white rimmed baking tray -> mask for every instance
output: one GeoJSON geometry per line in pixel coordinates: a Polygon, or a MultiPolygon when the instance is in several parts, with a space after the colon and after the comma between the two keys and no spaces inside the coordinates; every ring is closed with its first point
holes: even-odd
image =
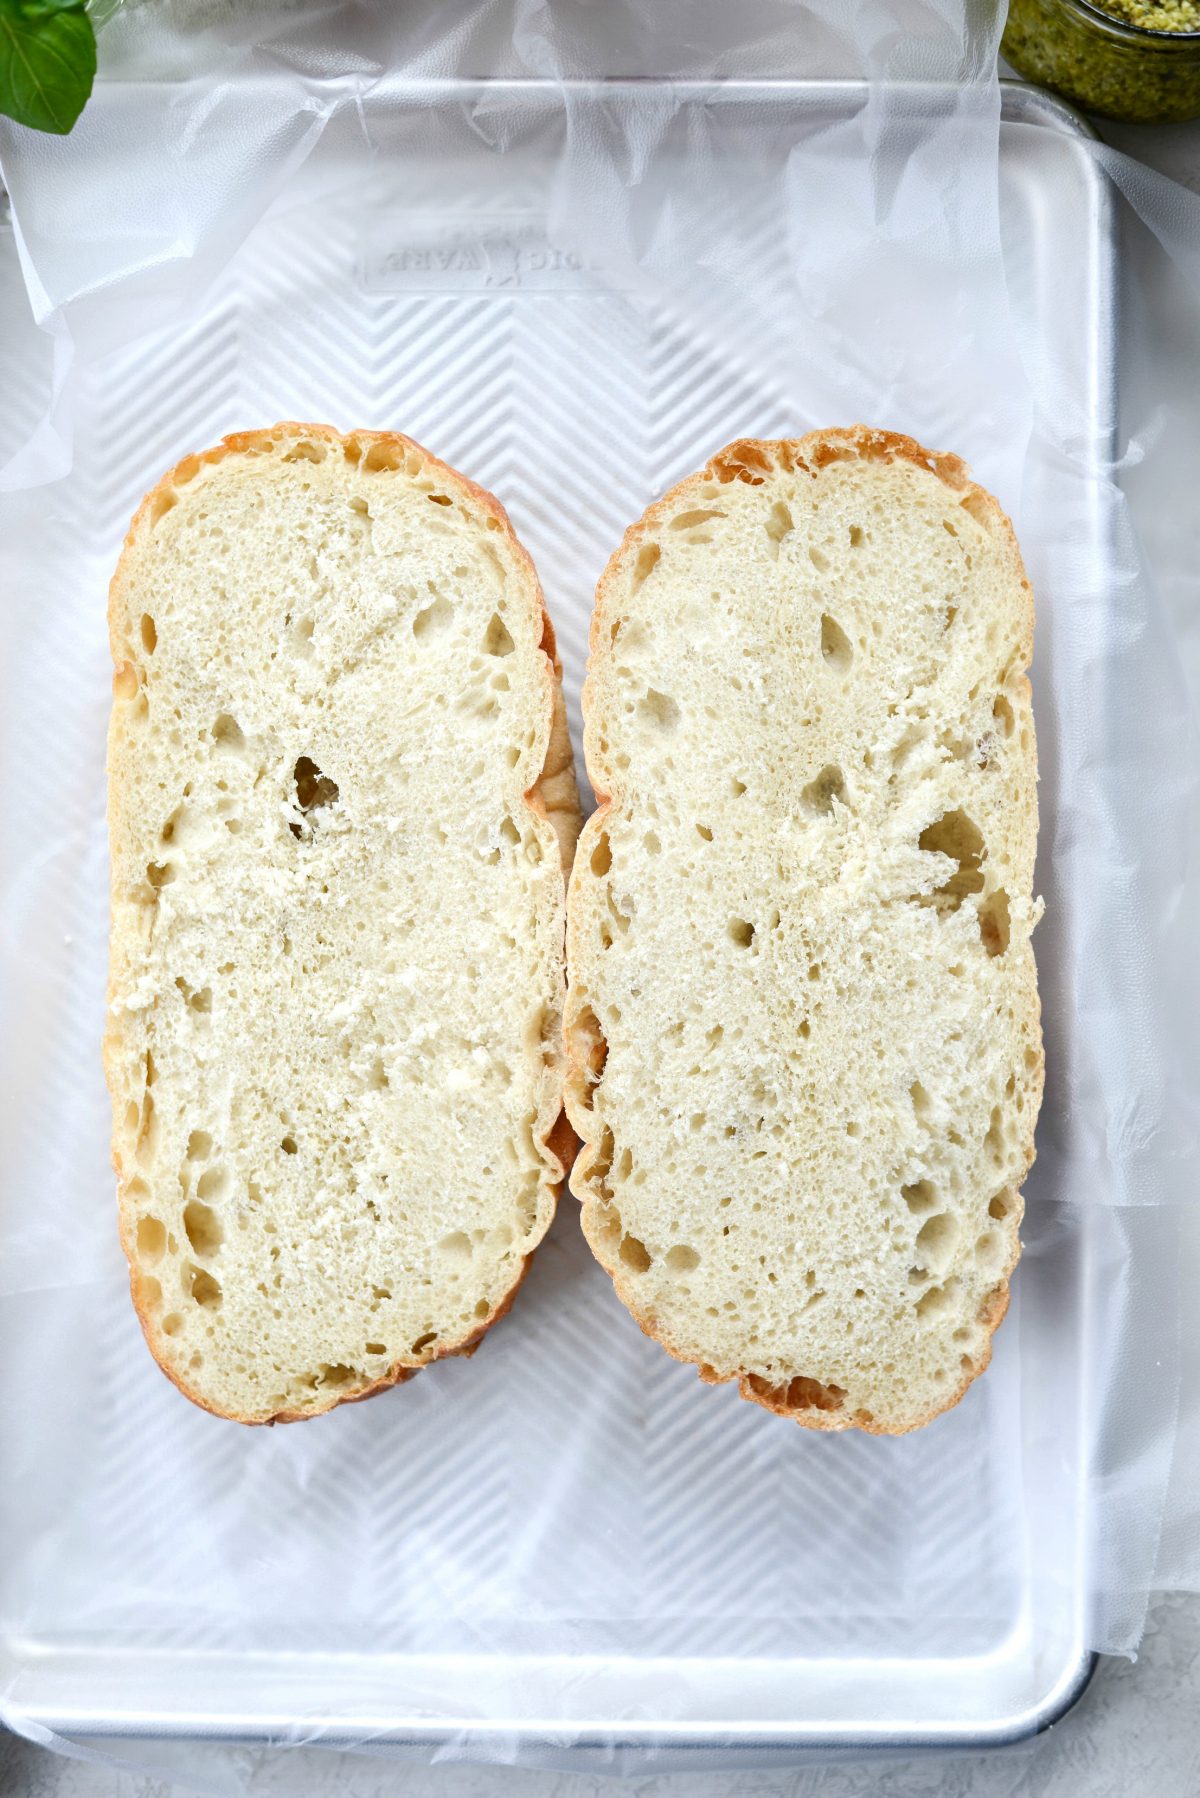
{"type": "MultiPolygon", "coordinates": [[[[242,1432],[192,1411],[156,1372],[138,1339],[112,1229],[98,1058],[105,916],[103,857],[66,831],[70,866],[51,862],[28,912],[35,982],[14,992],[31,1086],[13,1095],[7,1206],[85,1201],[90,1222],[65,1286],[19,1277],[0,1307],[0,1354],[29,1397],[8,1412],[6,1550],[0,1578],[0,1690],[11,1718],[67,1734],[364,1741],[529,1753],[785,1756],[807,1748],[1002,1743],[1030,1734],[1061,1714],[1086,1683],[1088,1367],[1097,1311],[1086,1216],[1035,1202],[1024,1229],[1028,1250],[990,1373],[946,1419],[902,1442],[808,1435],[698,1381],[636,1332],[583,1248],[569,1199],[513,1314],[471,1364],[444,1365],[388,1397],[290,1432],[242,1432]],[[38,1066],[71,1074],[39,1117],[38,1066]],[[61,1305],[90,1353],[62,1358],[61,1305]]],[[[76,398],[75,463],[54,541],[19,546],[35,604],[14,647],[17,678],[37,680],[55,666],[59,632],[89,639],[82,685],[51,708],[19,803],[75,817],[79,790],[98,812],[107,681],[102,591],[131,508],[165,465],[232,428],[288,416],[404,428],[502,494],[537,561],[559,629],[575,723],[593,581],[608,552],[649,498],[748,423],[763,436],[794,428],[793,404],[746,360],[724,369],[546,231],[545,164],[465,141],[461,163],[422,163],[430,108],[472,100],[554,121],[560,90],[502,81],[428,84],[392,95],[386,153],[404,180],[389,198],[382,168],[350,203],[336,183],[302,210],[279,205],[255,228],[191,320],[91,363],[76,398]],[[624,455],[584,482],[580,446],[621,430],[624,455]]],[[[1002,194],[1013,299],[1057,332],[1099,455],[1111,409],[1114,292],[1107,198],[1070,111],[1032,89],[1005,89],[1002,194]]],[[[672,107],[702,106],[752,167],[756,139],[848,115],[862,100],[853,83],[671,83],[672,107]]],[[[50,369],[22,317],[10,239],[0,239],[0,444],[42,403],[50,369]]],[[[582,115],[619,93],[654,103],[655,82],[573,88],[582,115]]],[[[114,85],[98,104],[134,103],[114,85]]],[[[1105,565],[1099,524],[1087,552],[1105,565]]]]}

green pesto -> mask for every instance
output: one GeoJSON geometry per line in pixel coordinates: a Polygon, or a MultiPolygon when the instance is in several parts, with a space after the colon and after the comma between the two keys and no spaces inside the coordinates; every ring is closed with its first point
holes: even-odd
{"type": "Polygon", "coordinates": [[[1130,121],[1159,122],[1200,116],[1200,0],[1033,0],[1012,0],[1001,50],[1013,67],[1026,78],[1055,90],[1087,110],[1130,121]]]}

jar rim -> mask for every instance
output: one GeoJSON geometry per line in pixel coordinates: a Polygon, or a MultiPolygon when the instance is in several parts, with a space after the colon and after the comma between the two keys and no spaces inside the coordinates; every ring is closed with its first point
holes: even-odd
{"type": "Polygon", "coordinates": [[[1193,30],[1185,31],[1175,31],[1141,25],[1119,17],[1110,12],[1097,0],[1071,0],[1072,4],[1082,13],[1118,33],[1124,33],[1135,39],[1146,40],[1159,46],[1174,42],[1192,46],[1200,45],[1200,26],[1193,30]]]}

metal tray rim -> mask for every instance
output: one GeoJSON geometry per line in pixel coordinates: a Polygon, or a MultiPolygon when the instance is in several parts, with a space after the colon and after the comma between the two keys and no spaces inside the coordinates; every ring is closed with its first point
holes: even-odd
{"type": "MultiPolygon", "coordinates": [[[[833,1724],[827,1719],[811,1734],[795,1723],[707,1726],[661,1720],[621,1724],[616,1730],[601,1719],[564,1726],[560,1719],[530,1719],[513,1728],[469,1716],[431,1724],[427,1717],[358,1718],[352,1728],[339,1716],[305,1717],[305,1737],[333,1748],[371,1742],[434,1750],[451,1740],[468,1741],[479,1759],[491,1748],[540,1740],[581,1759],[656,1749],[666,1759],[725,1753],[763,1763],[825,1750],[877,1752],[982,1749],[1026,1741],[1060,1721],[1084,1695],[1098,1666],[1099,1654],[1080,1645],[1081,1620],[1069,1656],[1049,1688],[1030,1706],[985,1726],[833,1724]]],[[[784,76],[677,79],[663,74],[547,80],[535,77],[428,77],[393,85],[369,83],[377,97],[412,99],[492,94],[553,101],[560,92],[594,96],[666,86],[681,100],[779,99],[789,94],[808,103],[837,104],[865,94],[869,84],[861,79],[796,79],[784,76]]],[[[102,1740],[128,1738],[264,1744],[285,1739],[297,1720],[287,1715],[211,1713],[207,1716],[147,1711],[134,1706],[104,1714],[34,1705],[22,1708],[21,1720],[62,1735],[102,1740]]],[[[1007,122],[1030,123],[1069,138],[1095,139],[1096,131],[1072,106],[1033,84],[1005,78],[1000,81],[1001,117],[1007,122]]],[[[1097,174],[1093,176],[1101,277],[1111,293],[1111,201],[1097,174]]],[[[1114,379],[1112,311],[1098,316],[1100,378],[1114,379]]],[[[317,91],[362,90],[361,79],[337,77],[311,83],[317,91]]],[[[131,90],[162,87],[170,82],[119,79],[103,85],[131,90]]],[[[947,91],[944,82],[902,83],[913,92],[947,91]]],[[[20,1659],[10,1639],[5,1658],[20,1659]]]]}

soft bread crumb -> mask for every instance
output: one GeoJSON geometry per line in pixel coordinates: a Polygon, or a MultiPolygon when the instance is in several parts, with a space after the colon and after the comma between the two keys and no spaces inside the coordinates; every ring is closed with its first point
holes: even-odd
{"type": "Polygon", "coordinates": [[[467,1351],[506,1307],[551,1217],[563,1163],[550,1140],[561,1110],[563,872],[579,822],[553,642],[534,571],[497,502],[403,437],[287,425],[234,438],[173,470],[138,511],[111,589],[110,628],[115,670],[109,753],[113,925],[107,1061],[122,1223],[136,1303],[153,1353],[197,1404],[245,1422],[309,1416],[397,1381],[439,1356],[467,1351]]]}
{"type": "Polygon", "coordinates": [[[585,701],[588,772],[604,802],[581,834],[569,896],[568,1112],[584,1143],[572,1178],[590,1244],[640,1325],[709,1380],[738,1380],[745,1397],[816,1427],[906,1432],[951,1406],[986,1364],[1019,1250],[1020,1187],[1031,1161],[1043,1068],[1033,953],[1036,754],[1027,670],[1032,648],[1033,602],[1008,521],[955,458],[934,455],[908,439],[860,428],[789,441],[735,443],[632,527],[600,583],[585,701]]]}

